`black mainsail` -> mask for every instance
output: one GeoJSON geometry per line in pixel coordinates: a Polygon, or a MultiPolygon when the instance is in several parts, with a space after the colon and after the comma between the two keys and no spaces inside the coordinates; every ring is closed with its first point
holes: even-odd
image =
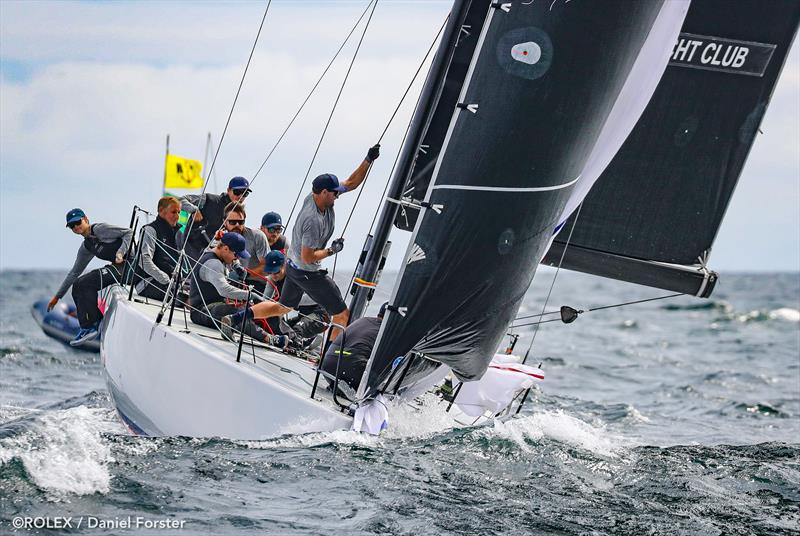
{"type": "MultiPolygon", "coordinates": [[[[434,125],[427,130],[418,176],[431,172],[424,197],[418,198],[420,185],[413,184],[415,198],[422,201],[409,248],[373,353],[361,384],[360,398],[369,397],[384,386],[394,367],[404,371],[391,377],[405,379],[404,385],[410,385],[438,364],[445,364],[463,381],[481,378],[514,315],[559,222],[572,188],[578,181],[638,57],[656,22],[670,14],[675,21],[670,48],[685,13],[686,3],[676,2],[611,0],[602,2],[555,2],[471,2],[467,19],[475,23],[468,31],[478,36],[463,78],[457,73],[450,78],[459,83],[457,92],[452,87],[428,114],[448,126],[434,125]]],[[[670,51],[666,48],[651,68],[663,71],[670,51]]],[[[453,61],[451,70],[463,69],[463,62],[453,61]]],[[[455,41],[441,43],[441,47],[456,47],[455,41]]]]}
{"type": "Polygon", "coordinates": [[[798,28],[800,4],[797,0],[775,0],[768,2],[756,0],[693,0],[664,76],[635,129],[584,200],[567,248],[568,233],[575,222],[575,214],[568,220],[542,262],[557,266],[563,255],[563,268],[708,298],[717,278],[705,265],[715,237],[798,28]]]}

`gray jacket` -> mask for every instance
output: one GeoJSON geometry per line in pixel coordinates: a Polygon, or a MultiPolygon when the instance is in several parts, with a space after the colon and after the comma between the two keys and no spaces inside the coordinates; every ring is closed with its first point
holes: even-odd
{"type": "MultiPolygon", "coordinates": [[[[124,255],[128,251],[133,233],[131,229],[103,223],[93,224],[92,229],[94,236],[102,242],[112,242],[122,237],[122,244],[116,253],[124,255]]],[[[83,242],[78,250],[74,264],[66,276],[56,294],[57,298],[61,299],[70,287],[83,272],[95,255],[85,247],[83,242]]]]}

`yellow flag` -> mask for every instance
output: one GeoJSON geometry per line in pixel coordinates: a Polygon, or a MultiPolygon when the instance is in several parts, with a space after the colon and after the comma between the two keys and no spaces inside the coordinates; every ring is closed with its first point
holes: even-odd
{"type": "Polygon", "coordinates": [[[194,189],[198,189],[203,187],[203,179],[201,175],[201,171],[202,165],[199,161],[191,160],[171,154],[167,154],[166,159],[165,188],[194,189]]]}

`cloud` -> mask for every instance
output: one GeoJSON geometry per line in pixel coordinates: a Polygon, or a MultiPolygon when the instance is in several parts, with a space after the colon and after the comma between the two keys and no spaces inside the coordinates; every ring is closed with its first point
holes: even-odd
{"type": "MultiPolygon", "coordinates": [[[[63,228],[63,214],[75,205],[85,208],[94,220],[126,224],[133,204],[152,208],[161,192],[165,135],[169,133],[172,153],[203,160],[206,133],[210,131],[218,143],[264,8],[264,3],[66,2],[18,2],[0,1],[0,228],[0,267],[64,267],[70,264],[79,242],[63,228]],[[29,239],[16,233],[19,220],[33,210],[38,216],[24,227],[37,237],[47,237],[47,248],[28,248],[29,239]]],[[[274,2],[215,166],[217,190],[234,174],[251,177],[367,3],[363,2],[274,2]]],[[[717,242],[712,260],[716,268],[800,268],[797,213],[800,65],[796,43],[772,103],[717,242]],[[778,252],[759,252],[765,235],[783,245],[778,252]]],[[[450,3],[444,2],[380,2],[311,174],[330,171],[346,177],[376,140],[447,13],[450,3]]],[[[288,215],[355,47],[354,38],[257,180],[248,206],[251,222],[270,209],[288,215]]],[[[417,95],[419,80],[383,141],[383,155],[374,168],[349,231],[341,265],[353,267],[383,189],[417,95]]],[[[396,231],[389,265],[399,265],[409,235],[396,231]]],[[[336,204],[341,228],[356,198],[348,194],[336,204]]]]}

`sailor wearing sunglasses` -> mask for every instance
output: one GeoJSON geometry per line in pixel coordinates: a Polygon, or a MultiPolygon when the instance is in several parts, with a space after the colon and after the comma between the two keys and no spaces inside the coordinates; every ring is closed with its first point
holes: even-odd
{"type": "Polygon", "coordinates": [[[250,192],[248,180],[243,177],[233,177],[229,182],[227,191],[220,194],[190,194],[181,198],[181,207],[183,211],[193,215],[191,225],[187,224],[188,236],[184,236],[186,243],[185,251],[191,258],[196,260],[209,245],[215,233],[223,224],[225,207],[230,203],[244,204],[245,199],[250,192]]]}

